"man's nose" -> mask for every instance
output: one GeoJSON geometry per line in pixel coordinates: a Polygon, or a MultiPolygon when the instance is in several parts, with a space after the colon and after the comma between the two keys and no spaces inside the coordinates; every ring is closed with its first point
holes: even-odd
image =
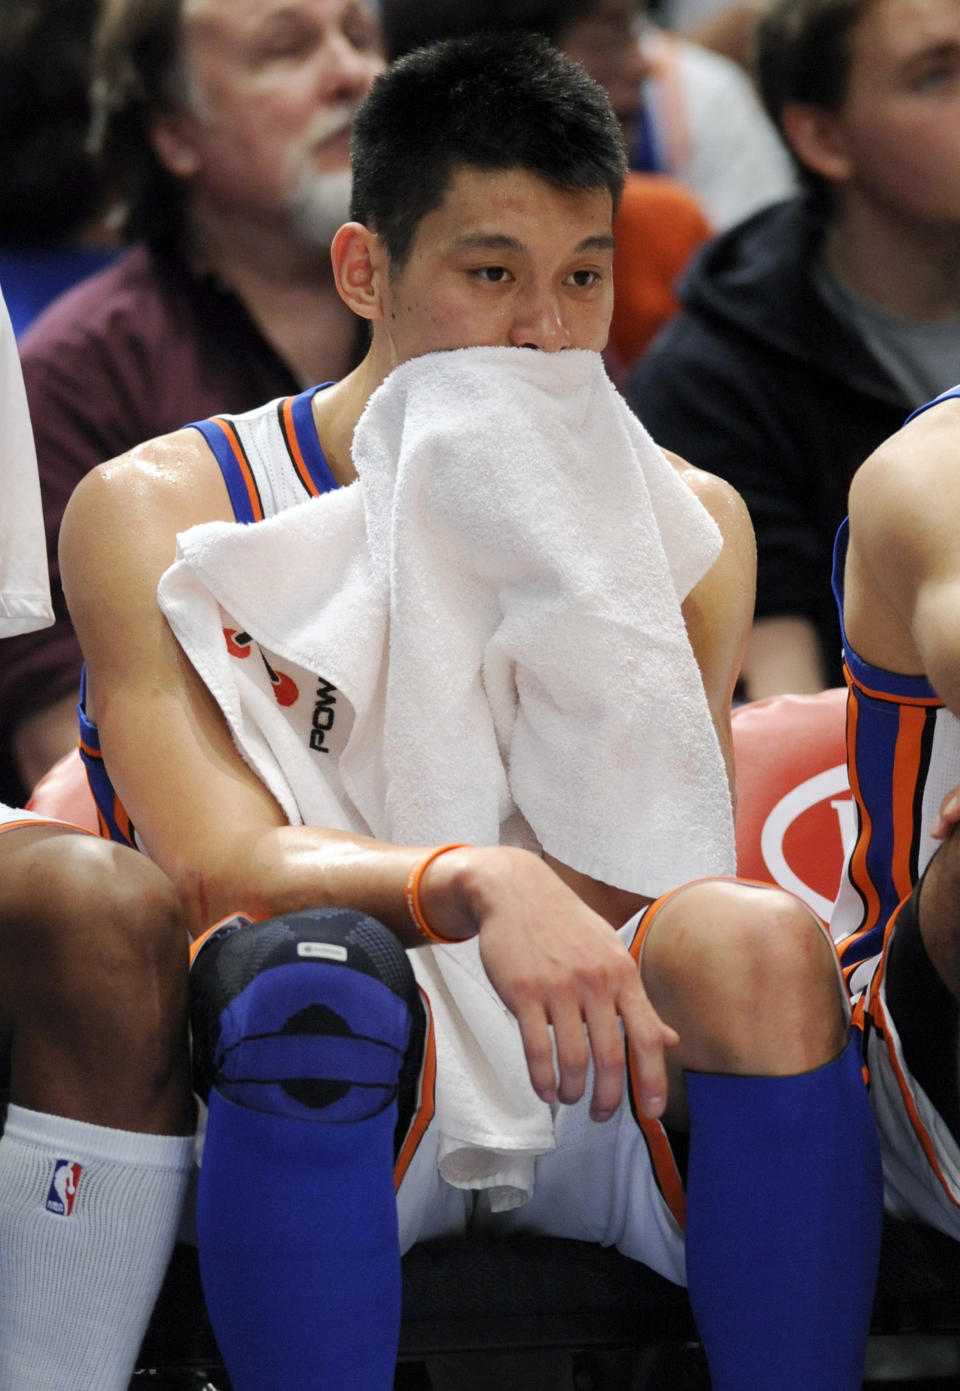
{"type": "Polygon", "coordinates": [[[518,301],[510,333],[511,346],[534,348],[553,352],[568,348],[572,342],[570,332],[564,322],[560,307],[553,293],[540,293],[529,295],[518,301]]]}

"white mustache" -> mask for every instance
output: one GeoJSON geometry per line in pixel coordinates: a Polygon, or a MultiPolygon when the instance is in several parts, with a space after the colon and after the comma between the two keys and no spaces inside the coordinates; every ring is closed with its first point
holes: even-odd
{"type": "Polygon", "coordinates": [[[343,104],[318,117],[307,133],[306,143],[309,148],[317,148],[327,143],[352,126],[357,106],[350,104],[343,104]]]}

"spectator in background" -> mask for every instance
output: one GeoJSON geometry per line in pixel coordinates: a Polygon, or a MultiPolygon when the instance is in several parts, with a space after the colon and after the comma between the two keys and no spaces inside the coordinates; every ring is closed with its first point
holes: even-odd
{"type": "Polygon", "coordinates": [[[81,656],[63,606],[55,553],[60,519],[71,490],[90,468],[147,438],[220,410],[240,410],[348,371],[363,351],[364,337],[336,293],[329,265],[329,240],[346,215],[349,197],[348,144],[352,113],[381,65],[372,19],[360,0],[182,0],[110,0],[98,39],[94,94],[97,144],[107,175],[126,200],[126,235],[133,245],[117,263],[61,298],[32,328],[22,343],[22,362],[36,437],[57,625],[47,631],[11,640],[0,675],[0,725],[8,742],[6,800],[19,800],[45,770],[76,743],[75,710],[81,656]]]}
{"type": "Polygon", "coordinates": [[[627,133],[631,168],[666,173],[680,180],[698,196],[714,226],[721,231],[749,214],[796,192],[796,178],[788,151],[760,103],[752,82],[738,63],[682,35],[647,22],[640,31],[640,46],[648,67],[634,121],[627,133]]]}
{"type": "Polygon", "coordinates": [[[651,16],[660,24],[738,63],[749,72],[752,66],[755,30],[758,17],[767,6],[770,0],[653,0],[649,7],[651,16]]]}
{"type": "Polygon", "coordinates": [[[0,186],[0,283],[17,338],[56,295],[110,263],[117,251],[117,233],[111,228],[100,178],[86,144],[89,121],[88,91],[92,40],[100,0],[6,0],[0,7],[0,159],[5,174],[0,186]]]}
{"type": "Polygon", "coordinates": [[[758,71],[765,103],[791,146],[807,186],[803,195],[754,216],[706,246],[681,289],[685,308],[630,376],[628,397],[660,443],[734,483],[751,510],[760,549],[756,620],[744,668],[745,695],[812,691],[840,681],[840,636],[829,585],[831,550],[855,467],[916,407],[955,381],[960,344],[960,11],[951,0],[779,0],[758,28],[758,71]]]}

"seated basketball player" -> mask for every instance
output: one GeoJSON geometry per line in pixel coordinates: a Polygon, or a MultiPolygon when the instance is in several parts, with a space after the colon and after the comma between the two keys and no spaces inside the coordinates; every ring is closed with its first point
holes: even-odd
{"type": "MultiPolygon", "coordinates": [[[[193,1161],[192,1123],[185,1041],[186,1004],[185,929],[172,884],[141,856],[68,825],[0,804],[0,1092],[9,1097],[0,1149],[0,1385],[9,1391],[125,1391],[168,1262],[193,1161]]],[[[11,320],[0,297],[0,639],[52,622],[35,454],[11,320]]]]}
{"type": "Polygon", "coordinates": [[[90,475],[73,498],[61,542],[68,597],[88,662],[84,738],[116,833],[129,829],[182,889],[197,936],[193,1010],[197,1085],[209,1103],[198,1212],[201,1270],[214,1326],[236,1387],[390,1387],[398,1333],[400,1253],[415,1241],[482,1223],[612,1243],[689,1287],[717,1391],[859,1387],[880,1234],[877,1145],[832,948],[817,922],[789,896],[733,882],[729,705],[752,612],[754,542],[742,503],[724,484],[658,452],[616,396],[599,367],[611,312],[612,219],[625,171],[619,128],[600,87],[542,41],[489,39],[438,45],[401,60],[378,82],[355,122],[353,216],[331,248],[340,295],[371,328],[370,352],[348,378],[241,418],[212,420],[142,446],[90,475]]]}
{"type": "Polygon", "coordinates": [[[851,486],[848,517],[837,538],[834,585],[842,614],[848,686],[848,742],[850,775],[859,814],[858,835],[850,851],[832,924],[867,1042],[872,1097],[882,1140],[886,1202],[893,1214],[924,1220],[960,1240],[960,1102],[957,1061],[960,936],[957,909],[960,866],[960,633],[957,604],[960,503],[955,474],[960,415],[960,390],[954,388],[919,411],[860,467],[851,486]]]}

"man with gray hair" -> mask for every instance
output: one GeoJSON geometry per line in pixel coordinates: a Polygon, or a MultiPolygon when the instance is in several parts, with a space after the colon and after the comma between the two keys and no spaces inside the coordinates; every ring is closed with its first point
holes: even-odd
{"type": "Polygon", "coordinates": [[[219,410],[241,410],[308,384],[344,375],[358,360],[363,338],[335,291],[327,253],[333,233],[346,217],[349,195],[348,145],[353,112],[381,65],[374,24],[362,0],[116,0],[104,9],[95,62],[95,137],[110,182],[124,201],[128,251],[118,263],[54,305],[22,342],[23,369],[35,428],[57,621],[53,629],[11,641],[0,679],[0,722],[10,738],[21,786],[1,788],[8,801],[19,801],[42,773],[74,744],[80,657],[60,592],[55,546],[64,505],[77,482],[89,469],[145,439],[219,410]]]}

